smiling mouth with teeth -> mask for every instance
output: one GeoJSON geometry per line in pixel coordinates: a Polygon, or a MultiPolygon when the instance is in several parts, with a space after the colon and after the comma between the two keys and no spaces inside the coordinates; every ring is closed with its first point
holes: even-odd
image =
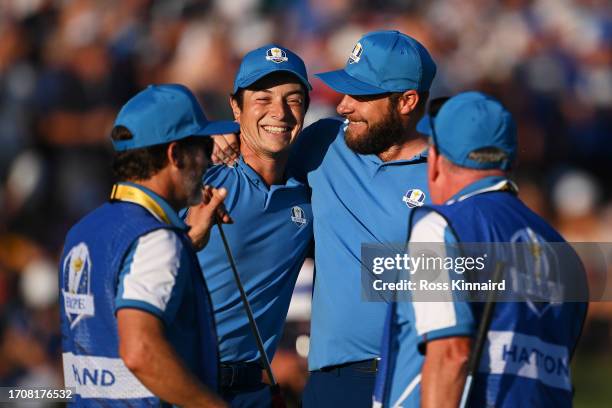
{"type": "Polygon", "coordinates": [[[268,126],[263,126],[263,128],[266,132],[271,133],[284,133],[289,131],[291,129],[288,127],[268,126]]]}

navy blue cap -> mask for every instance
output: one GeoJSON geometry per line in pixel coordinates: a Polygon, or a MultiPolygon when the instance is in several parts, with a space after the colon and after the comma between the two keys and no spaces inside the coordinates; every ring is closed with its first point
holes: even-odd
{"type": "Polygon", "coordinates": [[[509,170],[516,156],[517,144],[516,126],[511,114],[505,109],[499,101],[485,94],[478,92],[463,92],[449,99],[442,107],[433,120],[432,135],[433,143],[442,155],[452,162],[460,166],[478,169],[496,169],[509,170]],[[490,151],[481,151],[486,148],[494,148],[490,151]]]}
{"type": "Polygon", "coordinates": [[[308,81],[307,71],[304,62],[299,56],[288,49],[274,44],[269,44],[247,53],[244,57],[235,78],[233,92],[235,93],[241,88],[246,88],[265,76],[275,72],[284,71],[293,74],[303,83],[307,90],[311,90],[312,86],[308,81]]]}
{"type": "Polygon", "coordinates": [[[370,95],[394,92],[403,92],[407,90],[428,91],[435,76],[436,70],[436,65],[425,47],[413,38],[397,31],[375,31],[367,34],[360,39],[354,47],[344,69],[324,73],[316,74],[320,79],[337,92],[350,95],[370,95]]]}
{"type": "Polygon", "coordinates": [[[192,136],[203,136],[227,133],[235,133],[239,131],[239,125],[231,121],[208,121],[195,97],[186,86],[175,84],[165,84],[161,85],[150,85],[129,100],[121,109],[115,121],[114,126],[124,126],[132,133],[133,138],[126,140],[113,141],[113,146],[116,151],[123,151],[171,142],[192,136]]]}

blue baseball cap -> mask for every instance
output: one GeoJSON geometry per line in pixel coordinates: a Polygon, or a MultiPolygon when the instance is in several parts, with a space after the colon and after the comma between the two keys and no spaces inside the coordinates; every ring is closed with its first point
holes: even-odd
{"type": "Polygon", "coordinates": [[[323,73],[316,74],[320,79],[337,92],[350,95],[370,95],[394,92],[403,92],[407,90],[428,91],[435,76],[436,70],[436,65],[425,47],[413,38],[398,31],[375,31],[367,34],[360,39],[353,48],[344,69],[323,73]]]}
{"type": "Polygon", "coordinates": [[[432,118],[427,112],[419,121],[417,124],[416,129],[419,132],[426,135],[431,136],[432,132],[431,128],[431,124],[432,118]]]}
{"type": "Polygon", "coordinates": [[[241,88],[246,88],[265,76],[275,72],[288,72],[296,76],[309,91],[313,88],[308,81],[307,71],[304,62],[299,56],[288,49],[274,44],[269,44],[247,53],[244,57],[235,78],[233,92],[235,93],[241,88]]]}
{"type": "Polygon", "coordinates": [[[433,143],[442,155],[452,162],[460,166],[477,169],[496,169],[509,170],[516,156],[517,144],[516,126],[511,114],[502,105],[499,101],[485,94],[478,92],[463,92],[449,99],[442,107],[433,120],[432,133],[433,143]]]}
{"type": "Polygon", "coordinates": [[[124,126],[132,133],[133,138],[126,140],[112,141],[114,149],[118,152],[171,142],[192,136],[203,136],[227,133],[235,133],[239,131],[239,125],[231,121],[209,121],[204,114],[198,102],[193,94],[187,87],[177,84],[165,84],[161,85],[150,85],[129,100],[121,109],[115,121],[114,126],[124,126]]]}

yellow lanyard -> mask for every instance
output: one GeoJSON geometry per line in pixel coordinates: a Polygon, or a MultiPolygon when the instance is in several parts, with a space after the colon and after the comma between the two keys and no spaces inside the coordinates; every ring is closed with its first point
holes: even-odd
{"type": "Polygon", "coordinates": [[[122,184],[115,184],[110,195],[111,200],[116,200],[135,203],[140,205],[152,212],[166,223],[171,224],[169,219],[165,212],[157,202],[143,191],[135,187],[122,184]]]}

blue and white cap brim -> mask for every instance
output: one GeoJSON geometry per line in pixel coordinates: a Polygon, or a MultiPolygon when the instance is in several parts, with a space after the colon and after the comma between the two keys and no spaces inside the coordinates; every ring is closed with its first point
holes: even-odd
{"type": "Polygon", "coordinates": [[[349,95],[373,95],[387,93],[391,91],[378,87],[372,85],[357,79],[347,73],[343,68],[339,70],[315,74],[319,78],[328,86],[337,92],[349,95]]]}

